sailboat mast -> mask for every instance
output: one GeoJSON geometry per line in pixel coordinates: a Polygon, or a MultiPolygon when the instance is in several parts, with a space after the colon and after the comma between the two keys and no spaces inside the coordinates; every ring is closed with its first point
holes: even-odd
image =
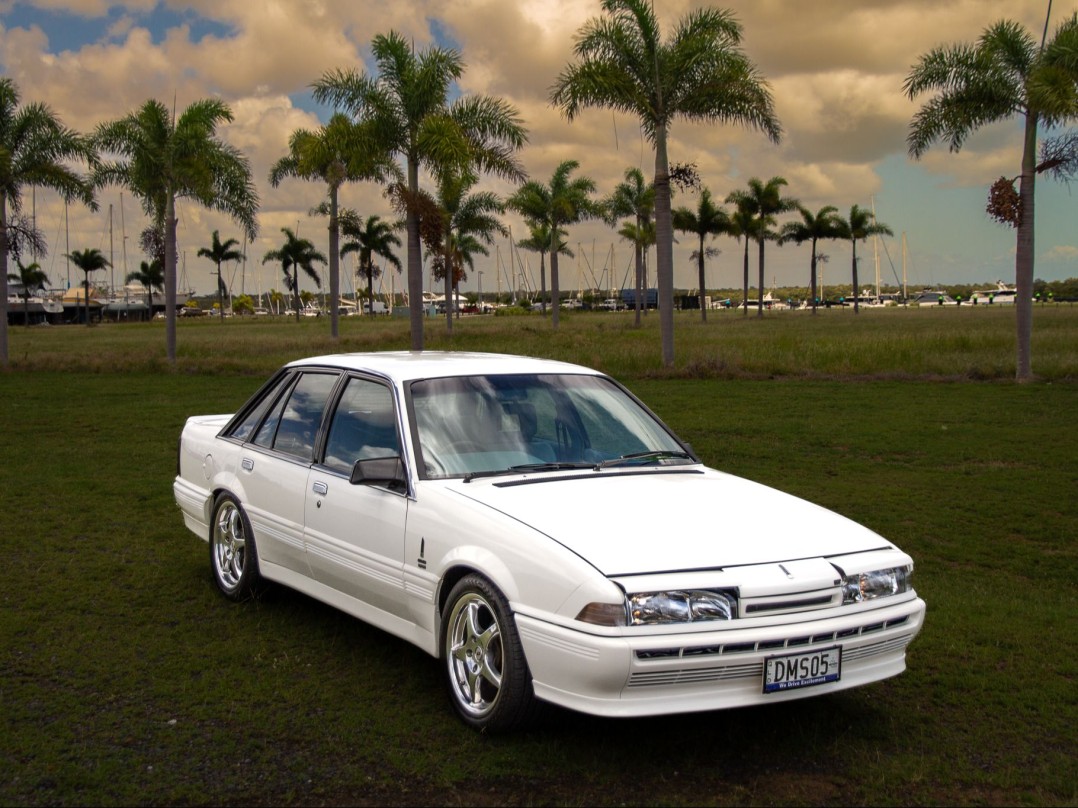
{"type": "Polygon", "coordinates": [[[109,260],[110,266],[110,284],[112,296],[115,296],[115,289],[114,268],[115,264],[114,255],[113,224],[113,207],[111,203],[109,205],[109,228],[110,250],[110,256],[109,260]]]}
{"type": "MultiPolygon", "coordinates": [[[[123,263],[123,274],[125,286],[125,291],[127,286],[128,268],[126,245],[127,240],[123,202],[123,195],[121,191],[120,196],[121,230],[122,261],[123,263]]],[[[126,290],[125,292],[125,300],[126,298],[126,290]]],[[[152,317],[152,310],[150,314],[152,317]]]]}
{"type": "MultiPolygon", "coordinates": [[[[875,233],[873,242],[874,250],[875,276],[876,297],[877,301],[880,299],[881,289],[879,250],[879,235],[875,233]]],[[[876,223],[876,216],[874,196],[872,198],[872,207],[873,223],[876,223]]],[[[855,300],[858,295],[858,290],[854,290],[855,300]]]]}

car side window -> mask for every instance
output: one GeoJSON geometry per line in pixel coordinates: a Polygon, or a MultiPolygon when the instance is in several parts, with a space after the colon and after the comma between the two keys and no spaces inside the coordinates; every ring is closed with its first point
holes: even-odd
{"type": "Polygon", "coordinates": [[[319,373],[305,373],[300,376],[289,395],[282,402],[283,406],[274,409],[264,423],[255,439],[256,443],[267,446],[306,461],[313,460],[315,442],[325,406],[337,378],[337,374],[319,373]],[[275,432],[270,443],[270,430],[275,432]]]}
{"type": "Polygon", "coordinates": [[[331,420],[327,439],[324,463],[327,467],[348,474],[357,460],[399,455],[400,451],[393,397],[388,387],[381,383],[353,376],[346,384],[331,420]]]}
{"type": "MultiPolygon", "coordinates": [[[[231,430],[228,435],[237,440],[244,441],[250,439],[258,425],[271,407],[277,404],[276,412],[279,416],[281,402],[278,400],[283,392],[291,383],[293,377],[289,375],[282,375],[280,379],[258,400],[231,430]]],[[[269,432],[271,441],[276,427],[276,421],[269,432]]]]}

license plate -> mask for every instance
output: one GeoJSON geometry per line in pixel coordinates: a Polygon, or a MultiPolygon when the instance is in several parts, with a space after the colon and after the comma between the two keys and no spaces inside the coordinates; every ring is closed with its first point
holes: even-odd
{"type": "Polygon", "coordinates": [[[765,660],[763,693],[779,692],[840,680],[841,647],[835,646],[829,648],[808,652],[770,657],[765,660]]]}

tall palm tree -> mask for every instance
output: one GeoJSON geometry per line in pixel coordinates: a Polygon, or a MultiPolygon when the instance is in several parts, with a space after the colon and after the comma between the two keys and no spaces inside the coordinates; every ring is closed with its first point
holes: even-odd
{"type": "Polygon", "coordinates": [[[673,228],[682,232],[695,234],[698,239],[698,246],[691,256],[696,259],[698,267],[699,301],[702,322],[707,322],[705,298],[706,293],[705,258],[717,255],[718,251],[712,247],[706,247],[706,238],[731,233],[733,229],[729,214],[719,206],[714,204],[709,188],[702,188],[696,210],[684,207],[680,207],[673,211],[673,228]]]}
{"type": "MultiPolygon", "coordinates": [[[[646,219],[639,222],[631,220],[625,220],[617,234],[634,245],[634,258],[638,256],[641,258],[641,276],[646,275],[646,256],[648,251],[656,242],[656,226],[654,220],[646,219]]],[[[634,309],[637,314],[636,325],[639,325],[639,318],[641,310],[642,283],[638,285],[634,309]]]]}
{"type": "Polygon", "coordinates": [[[9,273],[7,277],[11,281],[20,284],[22,291],[18,294],[23,298],[24,306],[24,324],[27,328],[30,324],[29,311],[29,300],[34,290],[44,290],[49,281],[47,275],[36,261],[28,265],[24,265],[21,261],[17,260],[18,273],[9,273]]]}
{"type": "Polygon", "coordinates": [[[674,119],[681,116],[691,121],[734,123],[757,128],[777,143],[781,134],[769,89],[756,68],[740,48],[742,28],[730,12],[716,9],[701,9],[690,12],[680,20],[669,39],[664,40],[651,0],[602,0],[603,17],[591,19],[579,32],[574,49],[578,61],[564,68],[551,91],[551,100],[571,122],[585,107],[607,107],[634,115],[655,150],[655,169],[658,287],[663,364],[670,365],[674,362],[673,293],[673,240],[670,179],[667,140],[674,119]]]}
{"type": "Polygon", "coordinates": [[[164,290],[164,276],[163,267],[160,261],[154,258],[150,262],[142,261],[139,270],[130,272],[125,279],[125,284],[136,280],[147,290],[147,302],[151,319],[153,315],[153,289],[164,290]]]}
{"type": "Polygon", "coordinates": [[[292,293],[295,305],[296,322],[300,321],[302,307],[298,274],[300,268],[314,281],[317,287],[321,289],[321,278],[314,266],[315,262],[326,264],[327,258],[316,249],[311,241],[297,236],[289,227],[281,228],[281,232],[285,234],[286,240],[281,247],[266,252],[263,257],[263,264],[272,261],[280,261],[286,286],[292,293]]]}
{"type": "Polygon", "coordinates": [[[504,100],[487,96],[462,97],[450,103],[451,86],[463,75],[464,64],[458,51],[433,46],[417,54],[411,41],[400,33],[392,32],[372,39],[372,53],[378,71],[376,76],[343,69],[327,73],[313,85],[315,100],[343,108],[356,119],[369,121],[379,136],[381,151],[405,158],[407,187],[397,186],[406,222],[406,253],[412,350],[423,350],[424,313],[421,306],[423,286],[419,209],[419,173],[421,166],[437,176],[472,170],[521,181],[525,175],[514,155],[526,142],[526,133],[516,110],[504,100]]]}
{"type": "Polygon", "coordinates": [[[749,197],[739,192],[733,192],[726,198],[726,202],[735,204],[735,208],[730,217],[731,230],[730,235],[739,240],[743,239],[743,287],[742,310],[743,316],[747,316],[748,311],[749,267],[749,244],[754,238],[756,231],[760,225],[754,214],[754,205],[749,197]]]}
{"type": "Polygon", "coordinates": [[[737,204],[745,204],[755,218],[752,236],[758,245],[758,264],[759,286],[758,317],[763,317],[763,301],[765,277],[765,241],[778,239],[778,233],[774,228],[777,214],[792,211],[799,207],[798,200],[782,196],[781,189],[789,183],[783,178],[776,175],[765,183],[755,176],[749,180],[747,191],[735,191],[727,199],[737,204]]]}
{"type": "Polygon", "coordinates": [[[439,182],[437,205],[441,219],[440,245],[428,245],[432,248],[440,246],[440,253],[433,261],[435,278],[441,276],[444,280],[445,290],[447,331],[451,333],[455,310],[456,290],[463,277],[463,265],[474,266],[475,254],[489,254],[484,244],[493,244],[495,234],[507,235],[508,230],[497,217],[505,212],[505,204],[492,192],[471,192],[478,179],[474,174],[467,172],[460,175],[444,175],[439,182]]]}
{"type": "Polygon", "coordinates": [[[339,189],[345,182],[367,180],[382,182],[387,175],[400,173],[387,154],[379,149],[369,128],[354,123],[343,113],[335,113],[327,124],[315,132],[302,129],[293,132],[289,141],[289,154],[278,161],[271,170],[270,181],[274,188],[287,176],[294,176],[309,180],[321,180],[328,185],[329,215],[329,256],[331,337],[336,340],[339,335],[339,302],[340,298],[339,261],[341,254],[339,246],[341,227],[338,204],[339,189]]]}
{"type": "Polygon", "coordinates": [[[540,254],[540,303],[542,316],[546,315],[547,298],[546,279],[546,255],[555,249],[559,254],[572,258],[574,254],[565,241],[566,231],[560,230],[556,239],[552,238],[550,225],[549,222],[529,223],[529,236],[516,242],[516,247],[540,254]]]}
{"type": "Polygon", "coordinates": [[[84,299],[86,324],[90,326],[89,299],[89,276],[91,272],[103,270],[111,266],[107,258],[96,248],[88,248],[81,251],[77,250],[65,255],[78,269],[84,272],[84,299]]]}
{"type": "Polygon", "coordinates": [[[81,201],[92,209],[97,208],[90,183],[71,166],[71,161],[93,163],[96,154],[85,138],[64,126],[48,106],[40,103],[31,103],[20,106],[20,97],[15,82],[3,76],[0,80],[0,365],[7,366],[9,360],[7,321],[9,252],[18,253],[20,242],[36,236],[32,226],[26,227],[20,218],[23,189],[28,186],[38,186],[54,190],[67,201],[81,201]]]}
{"type": "Polygon", "coordinates": [[[394,226],[375,215],[361,217],[353,211],[343,211],[340,217],[341,234],[347,239],[340,249],[340,256],[343,257],[350,253],[357,253],[359,261],[356,275],[366,280],[368,293],[369,313],[373,315],[373,281],[381,272],[372,260],[376,255],[382,258],[394,267],[399,273],[403,268],[392,248],[401,246],[400,240],[394,232],[394,226]]]}
{"type": "Polygon", "coordinates": [[[891,229],[885,224],[876,221],[873,213],[854,204],[851,208],[848,221],[839,220],[839,227],[840,237],[847,239],[851,242],[852,252],[852,278],[854,302],[854,312],[859,313],[859,298],[858,261],[856,251],[856,242],[865,240],[871,235],[893,235],[891,229]]]}
{"type": "MultiPolygon", "coordinates": [[[[508,200],[508,206],[520,213],[529,224],[545,225],[549,228],[552,246],[564,231],[565,227],[587,218],[600,217],[604,211],[603,203],[591,197],[597,187],[594,181],[588,176],[570,177],[579,166],[579,162],[575,160],[565,160],[557,166],[548,185],[533,179],[523,184],[508,200]]],[[[552,314],[552,327],[557,330],[559,322],[560,294],[559,271],[559,249],[548,249],[550,258],[552,314]]]]}
{"type": "Polygon", "coordinates": [[[248,240],[252,240],[257,232],[256,215],[259,203],[248,160],[234,147],[220,140],[217,134],[217,127],[234,119],[230,107],[217,99],[205,99],[194,102],[177,117],[161,102],[151,98],[135,111],[120,119],[102,124],[94,131],[93,142],[101,151],[116,155],[115,160],[101,164],[93,174],[98,185],[117,184],[126,187],[141,200],[144,211],[164,234],[164,255],[166,330],[166,347],[168,362],[176,361],[176,318],[177,266],[176,199],[190,199],[203,206],[226,213],[241,225],[248,240]]]}
{"type": "Polygon", "coordinates": [[[792,241],[799,245],[807,241],[811,243],[810,276],[810,292],[812,300],[812,314],[817,314],[818,298],[818,265],[819,257],[817,246],[820,239],[835,239],[844,238],[844,224],[835,206],[824,206],[814,214],[807,208],[800,206],[799,211],[803,220],[785,223],[781,229],[780,242],[792,241]]]}
{"type": "MultiPolygon", "coordinates": [[[[641,234],[652,224],[655,205],[655,187],[653,183],[647,183],[641,170],[631,166],[624,172],[624,181],[618,184],[605,204],[608,216],[613,220],[623,216],[631,216],[634,220],[636,231],[641,234]]],[[[635,326],[640,327],[645,282],[644,265],[644,253],[640,240],[634,239],[635,287],[635,326]]]]}
{"type": "Polygon", "coordinates": [[[1065,19],[1048,40],[1048,21],[1040,44],[1018,23],[1004,19],[985,29],[977,43],[939,47],[922,56],[906,78],[903,89],[911,100],[925,93],[933,93],[913,119],[907,141],[910,155],[919,159],[936,140],[947,140],[951,151],[958,152],[969,135],[982,126],[1020,116],[1024,117],[1023,151],[1021,161],[1015,259],[1017,344],[1016,379],[1021,382],[1032,379],[1031,348],[1034,266],[1035,176],[1042,167],[1037,165],[1038,127],[1043,123],[1046,129],[1073,121],[1078,114],[1078,12],[1065,19]]]}
{"type": "Polygon", "coordinates": [[[212,235],[212,242],[209,248],[203,247],[198,250],[197,256],[207,258],[216,264],[217,270],[218,305],[221,322],[224,323],[224,304],[223,299],[226,288],[222,278],[221,267],[222,263],[229,261],[238,261],[244,258],[244,252],[235,248],[240,244],[236,239],[230,238],[222,243],[219,237],[219,231],[215,230],[212,235]]]}

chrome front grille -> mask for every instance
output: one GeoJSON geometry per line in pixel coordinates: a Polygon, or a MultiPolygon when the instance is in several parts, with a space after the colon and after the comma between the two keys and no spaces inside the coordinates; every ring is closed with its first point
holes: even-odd
{"type": "MultiPolygon", "coordinates": [[[[873,623],[843,631],[809,635],[799,635],[779,640],[638,650],[635,656],[640,660],[697,660],[703,657],[733,657],[741,654],[775,651],[829,643],[903,625],[909,621],[908,615],[888,621],[873,623]]],[[[630,675],[628,686],[634,687],[679,684],[759,677],[762,673],[762,662],[736,663],[731,660],[730,664],[656,671],[635,671],[630,675]]],[[[913,634],[904,634],[856,648],[843,648],[843,662],[860,660],[902,649],[911,641],[913,634]]]]}

